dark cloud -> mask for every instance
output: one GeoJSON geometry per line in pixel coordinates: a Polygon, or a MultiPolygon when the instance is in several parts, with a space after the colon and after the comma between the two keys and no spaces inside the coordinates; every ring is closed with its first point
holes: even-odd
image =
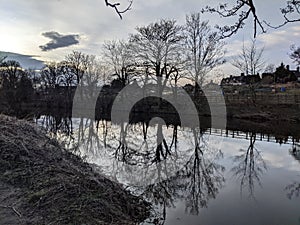
{"type": "Polygon", "coordinates": [[[80,43],[79,42],[79,40],[78,40],[80,36],[71,34],[72,35],[62,35],[57,32],[52,31],[48,32],[42,33],[43,36],[53,40],[44,45],[38,46],[40,47],[42,51],[48,51],[53,50],[59,48],[66,47],[80,43]]]}
{"type": "Polygon", "coordinates": [[[3,56],[7,57],[6,60],[14,60],[19,62],[23,68],[28,69],[40,69],[44,66],[44,62],[40,60],[33,58],[34,57],[38,57],[40,56],[30,55],[25,55],[17,53],[10,52],[6,52],[0,51],[0,58],[3,56]]]}

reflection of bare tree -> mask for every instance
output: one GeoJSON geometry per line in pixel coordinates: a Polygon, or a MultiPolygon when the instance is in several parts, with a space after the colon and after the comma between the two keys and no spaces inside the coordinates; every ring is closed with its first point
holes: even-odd
{"type": "MultiPolygon", "coordinates": [[[[129,153],[129,149],[126,138],[127,134],[128,124],[121,123],[120,127],[121,127],[120,133],[119,144],[115,152],[115,157],[124,162],[127,162],[126,158],[129,153]],[[119,158],[117,157],[120,156],[119,158]]],[[[129,163],[129,160],[128,161],[129,163]]]]}
{"type": "Polygon", "coordinates": [[[177,126],[173,126],[173,132],[172,139],[168,145],[168,143],[163,134],[163,125],[159,122],[155,125],[156,132],[154,136],[148,137],[149,122],[144,122],[141,124],[134,124],[136,125],[120,123],[120,134],[116,141],[118,142],[118,146],[115,149],[115,158],[129,165],[137,165],[138,163],[149,164],[160,162],[163,160],[167,159],[167,157],[172,155],[176,156],[177,140],[177,126]],[[155,138],[156,143],[154,148],[149,149],[148,142],[149,137],[151,140],[155,138]],[[132,134],[139,135],[143,135],[143,141],[141,142],[136,139],[136,136],[132,136],[132,134]]]}
{"type": "Polygon", "coordinates": [[[166,159],[168,155],[171,155],[171,153],[166,141],[163,135],[162,128],[162,124],[160,123],[158,123],[157,128],[157,145],[155,153],[155,161],[159,162],[163,159],[166,159]]]}
{"type": "Polygon", "coordinates": [[[256,147],[255,146],[256,136],[255,132],[250,135],[250,143],[248,149],[246,150],[241,149],[242,154],[234,157],[234,162],[238,164],[232,168],[233,173],[240,181],[241,194],[244,187],[248,187],[248,189],[250,196],[254,197],[254,192],[255,182],[257,182],[261,187],[260,177],[265,171],[267,168],[265,163],[260,153],[256,147]]]}
{"type": "Polygon", "coordinates": [[[123,163],[127,165],[141,165],[146,172],[148,181],[143,180],[144,173],[140,173],[133,170],[131,176],[139,182],[147,182],[151,185],[146,186],[142,191],[145,197],[155,204],[159,209],[159,216],[154,219],[153,224],[163,224],[166,217],[166,211],[168,207],[174,207],[177,200],[182,200],[186,202],[186,211],[192,214],[198,214],[201,207],[207,207],[209,200],[216,197],[224,182],[224,178],[222,174],[224,168],[216,162],[222,155],[220,151],[216,151],[208,147],[208,145],[200,130],[192,129],[193,133],[186,132],[192,144],[187,151],[178,150],[178,126],[173,126],[165,132],[166,127],[159,122],[153,126],[149,127],[149,121],[142,124],[127,124],[125,123],[117,125],[110,124],[109,128],[107,121],[95,121],[91,119],[75,119],[76,134],[85,154],[89,156],[101,156],[102,152],[108,153],[107,158],[112,160],[112,167],[117,166],[120,161],[120,167],[106,169],[111,171],[111,177],[116,177],[114,173],[126,172],[126,167],[123,163]]]}
{"type": "Polygon", "coordinates": [[[219,190],[222,186],[225,180],[222,173],[226,169],[215,161],[221,157],[223,153],[218,150],[212,152],[208,152],[211,150],[206,144],[202,134],[197,133],[194,128],[193,131],[195,142],[195,150],[194,154],[189,161],[186,166],[182,178],[188,181],[189,185],[187,186],[188,190],[186,198],[186,210],[189,210],[189,213],[194,214],[198,214],[200,208],[207,207],[209,199],[215,198],[219,190]],[[213,153],[213,155],[209,154],[213,153]]]}
{"type": "MultiPolygon", "coordinates": [[[[290,200],[291,199],[295,197],[299,197],[300,193],[300,182],[298,181],[294,181],[292,184],[288,185],[285,189],[288,193],[287,192],[287,196],[290,200]]],[[[292,149],[290,150],[290,154],[292,155],[294,159],[300,162],[300,146],[299,144],[294,142],[293,145],[292,149]]]]}
{"type": "Polygon", "coordinates": [[[73,150],[77,147],[73,145],[74,138],[73,131],[73,122],[71,117],[65,117],[58,114],[59,115],[45,115],[39,118],[38,117],[36,122],[42,126],[48,133],[51,136],[56,139],[65,147],[71,150],[73,150]]]}
{"type": "Polygon", "coordinates": [[[288,191],[287,196],[290,200],[291,199],[294,197],[299,197],[300,193],[300,184],[299,182],[295,182],[291,184],[286,187],[285,190],[288,191]]]}
{"type": "Polygon", "coordinates": [[[79,118],[79,124],[77,130],[76,137],[77,135],[77,141],[78,145],[84,148],[82,153],[85,154],[96,156],[99,154],[99,148],[100,150],[103,146],[101,145],[102,141],[100,139],[99,132],[98,134],[98,129],[100,121],[96,121],[92,119],[89,119],[79,118]]]}
{"type": "MultiPolygon", "coordinates": [[[[218,150],[210,149],[204,139],[202,134],[194,129],[193,132],[195,144],[193,154],[183,168],[174,175],[168,178],[147,187],[144,193],[146,197],[152,202],[161,207],[161,213],[160,217],[156,218],[156,224],[162,224],[166,216],[166,207],[174,206],[175,200],[184,200],[186,204],[186,211],[192,214],[199,214],[200,208],[207,207],[209,200],[216,197],[225,180],[223,174],[225,168],[216,162],[223,154],[218,150]]],[[[159,167],[157,171],[159,173],[163,169],[159,167]]],[[[162,162],[158,165],[164,165],[162,162]]]]}
{"type": "Polygon", "coordinates": [[[59,115],[53,115],[55,116],[48,115],[43,116],[43,117],[38,119],[38,122],[40,122],[42,126],[43,127],[49,132],[55,135],[57,132],[61,132],[69,136],[72,135],[73,131],[73,126],[71,117],[63,117],[59,115]]]}
{"type": "Polygon", "coordinates": [[[174,207],[175,205],[175,201],[179,198],[183,198],[183,195],[178,191],[180,186],[179,180],[173,179],[161,180],[161,178],[160,173],[161,175],[163,169],[165,169],[165,164],[157,164],[157,168],[158,180],[161,181],[148,186],[147,187],[144,191],[143,196],[148,199],[154,204],[159,207],[161,208],[158,210],[159,214],[155,216],[152,222],[154,224],[163,224],[166,219],[166,209],[169,207],[174,207]]]}

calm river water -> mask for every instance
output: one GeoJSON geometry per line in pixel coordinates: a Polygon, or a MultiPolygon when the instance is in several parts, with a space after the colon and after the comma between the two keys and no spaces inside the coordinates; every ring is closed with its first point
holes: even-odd
{"type": "Polygon", "coordinates": [[[42,117],[38,122],[57,135],[62,142],[69,148],[75,148],[87,161],[96,165],[98,170],[110,179],[118,181],[135,194],[140,195],[153,204],[154,209],[151,217],[142,224],[195,225],[292,225],[300,224],[300,144],[292,137],[281,137],[250,132],[210,129],[185,128],[164,125],[159,119],[149,124],[145,123],[133,124],[112,124],[108,121],[96,122],[84,119],[62,120],[58,123],[53,119],[42,117]]]}

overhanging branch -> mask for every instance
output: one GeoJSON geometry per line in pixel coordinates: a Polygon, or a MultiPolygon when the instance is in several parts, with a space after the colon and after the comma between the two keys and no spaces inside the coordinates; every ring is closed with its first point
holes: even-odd
{"type": "Polygon", "coordinates": [[[130,10],[133,2],[133,0],[129,0],[129,4],[128,5],[124,10],[120,10],[119,7],[121,5],[118,1],[118,3],[113,3],[108,0],[105,0],[105,2],[106,6],[114,8],[117,14],[119,15],[120,19],[122,19],[122,14],[130,10]]]}

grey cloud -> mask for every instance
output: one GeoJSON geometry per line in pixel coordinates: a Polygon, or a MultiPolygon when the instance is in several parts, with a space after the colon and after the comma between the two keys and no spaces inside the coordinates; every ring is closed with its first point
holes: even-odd
{"type": "Polygon", "coordinates": [[[81,36],[73,34],[69,35],[63,35],[58,33],[58,32],[51,31],[49,32],[42,33],[43,36],[53,40],[44,45],[39,46],[42,51],[48,51],[53,50],[59,48],[66,47],[80,43],[79,42],[78,38],[81,36]]]}
{"type": "Polygon", "coordinates": [[[23,68],[27,69],[31,68],[32,69],[40,69],[44,66],[44,62],[40,60],[34,58],[34,57],[38,57],[40,56],[29,55],[25,55],[17,53],[0,51],[0,59],[2,55],[7,57],[6,60],[14,60],[19,62],[23,68]]]}

